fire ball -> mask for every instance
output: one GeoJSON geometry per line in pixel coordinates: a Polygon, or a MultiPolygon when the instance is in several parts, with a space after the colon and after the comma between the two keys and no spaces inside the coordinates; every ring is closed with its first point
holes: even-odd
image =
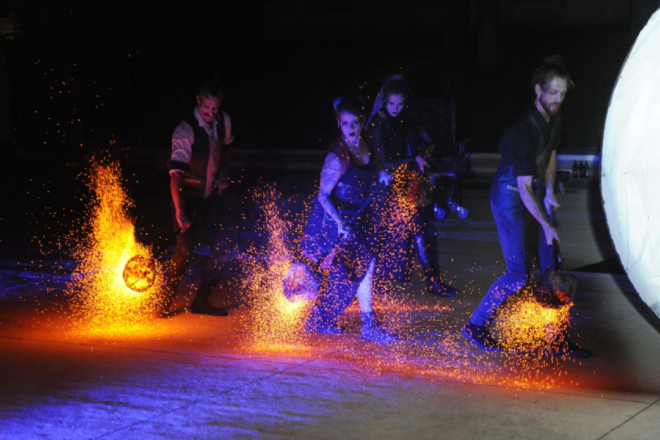
{"type": "Polygon", "coordinates": [[[319,284],[316,278],[307,265],[300,263],[296,263],[290,269],[283,281],[283,294],[290,302],[303,301],[314,301],[318,296],[319,284]]]}
{"type": "Polygon", "coordinates": [[[123,271],[122,275],[127,287],[137,292],[143,292],[149,289],[154,284],[156,276],[156,270],[152,259],[139,255],[132,258],[127,262],[123,271]]]}

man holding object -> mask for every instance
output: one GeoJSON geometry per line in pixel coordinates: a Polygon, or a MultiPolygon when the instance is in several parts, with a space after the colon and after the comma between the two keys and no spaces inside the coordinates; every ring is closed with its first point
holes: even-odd
{"type": "Polygon", "coordinates": [[[177,244],[168,268],[165,290],[166,301],[164,311],[167,315],[181,278],[184,274],[197,243],[205,239],[211,242],[211,257],[204,269],[197,293],[190,308],[191,313],[226,316],[226,309],[216,309],[208,302],[208,298],[221,277],[223,267],[229,259],[229,247],[226,235],[222,230],[222,216],[228,210],[221,199],[220,194],[228,185],[227,175],[233,138],[230,117],[220,109],[224,95],[223,87],[219,80],[210,80],[202,86],[197,96],[197,107],[176,128],[172,136],[172,151],[169,174],[175,226],[181,229],[177,237],[177,244]]]}
{"type": "MultiPolygon", "coordinates": [[[[508,270],[494,282],[462,331],[463,335],[480,348],[487,351],[498,351],[502,349],[489,333],[488,325],[497,309],[509,296],[522,288],[528,282],[529,270],[526,257],[532,248],[530,241],[538,239],[540,271],[554,270],[553,249],[553,240],[560,244],[559,235],[549,220],[547,214],[560,206],[554,194],[554,184],[556,172],[556,150],[560,137],[562,117],[559,111],[567,91],[573,84],[560,56],[556,55],[545,59],[543,64],[535,70],[532,80],[535,97],[534,103],[527,108],[504,133],[500,142],[501,159],[491,187],[490,195],[491,207],[498,229],[501,245],[508,270]]],[[[588,357],[589,352],[567,341],[568,350],[564,354],[574,357],[588,357]]]]}

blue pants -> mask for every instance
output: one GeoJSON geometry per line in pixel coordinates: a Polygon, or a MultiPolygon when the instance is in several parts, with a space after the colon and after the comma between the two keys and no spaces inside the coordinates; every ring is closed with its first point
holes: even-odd
{"type": "Polygon", "coordinates": [[[529,272],[527,257],[530,247],[530,240],[537,238],[541,272],[554,268],[553,249],[551,245],[547,245],[544,231],[527,210],[522,211],[522,215],[517,215],[512,218],[503,214],[496,204],[491,201],[491,207],[497,226],[503,253],[508,270],[494,282],[471,317],[470,322],[475,325],[482,326],[491,320],[496,310],[509,296],[522,288],[528,280],[529,272]]]}

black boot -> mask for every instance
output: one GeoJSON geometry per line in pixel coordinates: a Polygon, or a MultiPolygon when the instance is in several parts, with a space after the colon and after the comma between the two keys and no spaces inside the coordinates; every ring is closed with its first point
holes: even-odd
{"type": "Polygon", "coordinates": [[[498,352],[502,351],[502,347],[500,345],[491,335],[487,326],[478,326],[469,322],[462,328],[462,335],[482,350],[492,352],[498,352]]]}
{"type": "Polygon", "coordinates": [[[197,292],[190,309],[192,314],[202,314],[214,316],[228,316],[228,313],[224,307],[219,309],[214,308],[208,301],[208,299],[214,288],[217,283],[217,281],[208,276],[203,273],[197,292]]]}
{"type": "Polygon", "coordinates": [[[389,332],[385,330],[377,319],[373,311],[368,313],[360,312],[362,323],[361,335],[363,340],[387,343],[393,342],[397,340],[398,336],[394,333],[389,332]]]}
{"type": "Polygon", "coordinates": [[[335,323],[328,323],[323,320],[321,310],[317,304],[313,304],[311,308],[308,316],[304,323],[303,330],[307,333],[339,334],[343,333],[344,329],[335,323]]]}
{"type": "Polygon", "coordinates": [[[414,237],[415,248],[423,268],[427,277],[428,291],[433,294],[447,297],[452,296],[459,292],[459,290],[455,288],[443,283],[441,277],[438,272],[437,266],[432,262],[435,261],[431,258],[429,246],[427,246],[425,235],[419,235],[414,237]]]}
{"type": "Polygon", "coordinates": [[[591,353],[588,349],[584,348],[577,344],[570,341],[566,335],[560,335],[551,348],[546,350],[546,354],[548,354],[557,357],[580,358],[586,358],[591,356],[591,353]]]}

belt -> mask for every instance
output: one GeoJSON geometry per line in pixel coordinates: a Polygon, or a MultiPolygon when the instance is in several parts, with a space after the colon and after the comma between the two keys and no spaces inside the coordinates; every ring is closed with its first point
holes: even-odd
{"type": "Polygon", "coordinates": [[[365,199],[369,195],[365,194],[365,189],[361,187],[356,187],[339,182],[333,192],[333,193],[341,198],[349,199],[353,201],[357,201],[365,199]]]}

